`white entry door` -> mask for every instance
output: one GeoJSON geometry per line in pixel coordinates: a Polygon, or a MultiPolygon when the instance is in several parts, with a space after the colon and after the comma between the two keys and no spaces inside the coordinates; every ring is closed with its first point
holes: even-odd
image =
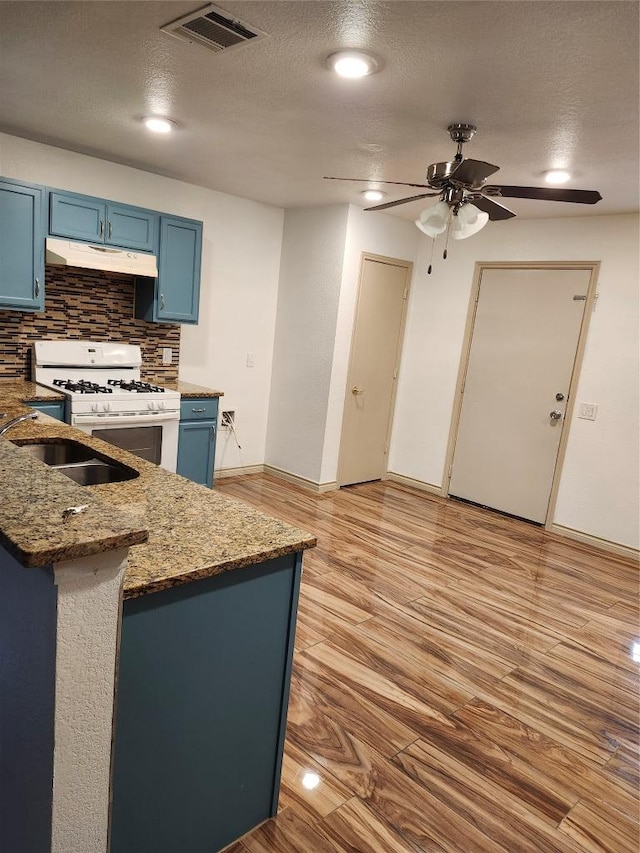
{"type": "Polygon", "coordinates": [[[338,481],[340,486],[380,479],[387,471],[387,446],[401,346],[403,324],[411,267],[409,262],[370,258],[365,256],[362,265],[351,354],[340,448],[338,481]]]}
{"type": "Polygon", "coordinates": [[[590,270],[552,269],[483,269],[481,278],[453,460],[449,494],[540,523],[546,518],[573,369],[591,274],[590,270]]]}

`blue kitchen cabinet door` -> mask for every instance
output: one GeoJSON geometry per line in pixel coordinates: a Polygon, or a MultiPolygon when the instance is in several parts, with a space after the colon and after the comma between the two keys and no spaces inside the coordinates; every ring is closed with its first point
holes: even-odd
{"type": "Polygon", "coordinates": [[[75,194],[52,191],[50,195],[49,220],[49,232],[51,236],[64,237],[87,242],[104,243],[106,220],[106,204],[103,200],[75,194]]]}
{"type": "Polygon", "coordinates": [[[113,759],[111,853],[215,853],[277,812],[301,567],[301,554],[291,554],[264,563],[234,570],[123,602],[113,759]]]}
{"type": "Polygon", "coordinates": [[[65,405],[64,401],[41,402],[42,401],[27,401],[27,404],[36,411],[46,414],[60,421],[65,422],[65,405]]]}
{"type": "Polygon", "coordinates": [[[202,223],[177,217],[161,216],[159,255],[158,260],[159,274],[157,282],[157,299],[154,320],[182,323],[198,323],[202,238],[202,223]]]}
{"type": "Polygon", "coordinates": [[[82,195],[53,191],[50,194],[49,231],[51,235],[87,242],[112,245],[121,248],[150,252],[155,252],[157,247],[157,232],[158,214],[153,211],[82,195]]]}
{"type": "Polygon", "coordinates": [[[0,184],[0,307],[24,311],[42,311],[44,307],[44,204],[45,192],[43,187],[1,179],[0,184]]]}
{"type": "Polygon", "coordinates": [[[213,488],[213,470],[215,457],[216,421],[188,421],[179,423],[179,435],[177,473],[184,477],[202,485],[213,488]]]}
{"type": "Polygon", "coordinates": [[[135,207],[108,202],[106,206],[105,244],[147,252],[155,252],[157,248],[157,232],[158,216],[155,212],[135,207]]]}

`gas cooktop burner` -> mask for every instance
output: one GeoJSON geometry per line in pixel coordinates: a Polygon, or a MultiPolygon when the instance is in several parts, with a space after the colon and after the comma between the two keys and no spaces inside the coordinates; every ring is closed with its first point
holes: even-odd
{"type": "Polygon", "coordinates": [[[113,393],[113,389],[87,380],[80,380],[76,381],[63,379],[54,379],[52,384],[73,393],[88,394],[108,393],[109,394],[113,393]]]}
{"type": "Polygon", "coordinates": [[[164,388],[140,381],[116,380],[108,380],[108,385],[119,387],[123,390],[141,393],[164,393],[165,389],[164,388]]]}

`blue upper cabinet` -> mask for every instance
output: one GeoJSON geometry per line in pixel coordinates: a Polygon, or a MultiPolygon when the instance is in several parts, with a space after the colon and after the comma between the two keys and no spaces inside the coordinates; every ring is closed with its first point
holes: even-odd
{"type": "Polygon", "coordinates": [[[157,235],[158,215],[152,211],[125,205],[110,203],[106,204],[106,224],[105,243],[112,245],[144,251],[155,252],[157,245],[157,235]]]}
{"type": "Polygon", "coordinates": [[[138,278],[136,282],[135,317],[149,321],[186,324],[196,324],[198,320],[202,240],[202,222],[173,216],[160,215],[160,226],[158,264],[159,275],[157,279],[138,278]]]}
{"type": "Polygon", "coordinates": [[[202,223],[177,217],[162,216],[160,224],[160,248],[158,261],[159,275],[157,283],[158,296],[157,307],[157,319],[171,322],[186,323],[197,323],[198,317],[202,239],[202,223]]]}
{"type": "Polygon", "coordinates": [[[101,243],[140,251],[155,252],[157,247],[157,229],[158,215],[152,211],[81,195],[62,192],[52,191],[50,195],[49,222],[49,233],[54,236],[95,243],[101,243]]]}
{"type": "Polygon", "coordinates": [[[26,311],[42,311],[44,307],[44,187],[18,183],[4,178],[0,182],[0,307],[26,311]]]}

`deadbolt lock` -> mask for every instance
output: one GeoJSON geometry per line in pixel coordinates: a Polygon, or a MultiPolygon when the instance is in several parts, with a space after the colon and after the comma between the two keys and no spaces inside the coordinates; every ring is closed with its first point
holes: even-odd
{"type": "Polygon", "coordinates": [[[559,392],[555,395],[555,399],[558,401],[563,401],[565,398],[563,393],[561,392],[559,392]]]}

